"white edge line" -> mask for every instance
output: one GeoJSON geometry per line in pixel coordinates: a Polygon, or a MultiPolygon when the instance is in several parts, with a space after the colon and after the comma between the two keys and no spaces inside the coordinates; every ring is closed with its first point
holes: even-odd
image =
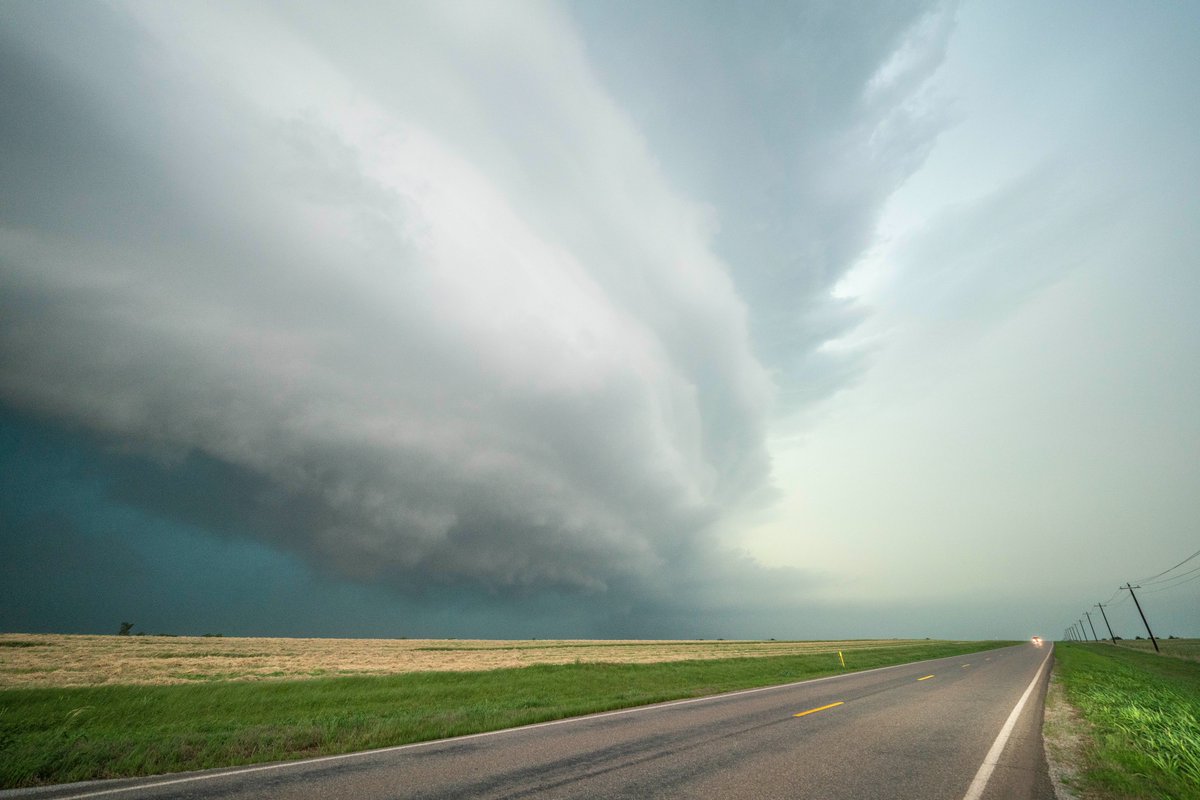
{"type": "Polygon", "coordinates": [[[856,675],[860,675],[962,657],[958,655],[922,660],[788,683],[735,691],[721,694],[632,707],[580,716],[576,716],[502,729],[382,748],[226,770],[149,783],[140,783],[80,794],[59,796],[52,800],[78,800],[140,790],[153,789],[187,783],[316,764],[382,754],[534,729],[703,702],[710,702],[753,693],[783,689],[856,675]]]}
{"type": "Polygon", "coordinates": [[[1041,678],[1043,670],[1053,654],[1053,645],[1039,668],[1034,677],[1011,712],[984,759],[965,795],[962,800],[977,800],[981,798],[1016,723],[1028,699],[1041,678]]]}

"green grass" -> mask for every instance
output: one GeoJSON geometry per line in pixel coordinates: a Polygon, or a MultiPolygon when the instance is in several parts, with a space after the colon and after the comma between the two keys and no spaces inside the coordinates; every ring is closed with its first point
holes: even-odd
{"type": "MultiPolygon", "coordinates": [[[[0,787],[16,787],[91,779],[136,776],[355,751],[490,730],[635,705],[794,681],[840,672],[836,654],[683,661],[669,663],[544,665],[479,672],[433,672],[383,676],[358,676],[275,682],[212,682],[199,685],[137,686],[7,690],[0,692],[0,787]]],[[[1006,642],[932,642],[852,652],[848,666],[861,669],[979,651],[1010,644],[1006,642]]]]}
{"type": "Polygon", "coordinates": [[[1080,778],[1081,788],[1102,797],[1163,798],[1200,798],[1200,663],[1102,644],[1059,643],[1056,647],[1056,667],[1069,703],[1078,709],[1091,728],[1080,778]]]}

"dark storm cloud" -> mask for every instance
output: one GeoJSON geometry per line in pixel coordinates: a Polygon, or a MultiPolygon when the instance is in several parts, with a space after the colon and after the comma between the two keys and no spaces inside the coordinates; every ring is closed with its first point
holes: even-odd
{"type": "MultiPolygon", "coordinates": [[[[745,294],[770,363],[798,342],[811,349],[855,319],[819,298],[861,246],[874,209],[904,172],[929,129],[904,123],[903,97],[879,100],[898,79],[880,73],[920,9],[860,27],[839,20],[848,59],[826,68],[819,32],[793,44],[797,61],[768,64],[766,83],[791,64],[799,68],[794,103],[747,148],[727,152],[746,168],[742,187],[731,169],[713,177],[713,190],[741,188],[714,210],[676,190],[645,139],[596,79],[571,19],[552,7],[442,4],[335,11],[316,5],[10,5],[0,40],[4,199],[0,224],[0,402],[97,433],[158,467],[113,485],[114,498],[214,531],[264,540],[340,577],[416,592],[448,586],[518,598],[546,590],[609,594],[614,620],[706,596],[733,603],[751,586],[784,597],[795,585],[722,553],[721,524],[771,493],[764,435],[775,390],[752,346],[745,294]],[[843,167],[869,151],[876,160],[841,185],[843,167]],[[859,100],[827,109],[851,87],[859,100]]],[[[757,44],[747,39],[727,59],[737,84],[755,69],[757,44]]],[[[747,132],[713,129],[716,147],[747,132]]],[[[765,88],[749,100],[760,106],[773,100],[765,88]]]]}

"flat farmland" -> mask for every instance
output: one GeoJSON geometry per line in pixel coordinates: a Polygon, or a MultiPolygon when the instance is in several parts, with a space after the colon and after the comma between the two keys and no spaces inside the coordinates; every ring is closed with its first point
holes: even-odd
{"type": "Polygon", "coordinates": [[[469,672],[530,666],[585,663],[644,664],[733,658],[829,655],[833,667],[841,650],[852,668],[858,652],[924,644],[923,640],[774,641],[681,640],[500,640],[267,638],[0,634],[0,689],[122,685],[163,685],[221,681],[268,681],[429,672],[469,672]]]}
{"type": "Polygon", "coordinates": [[[991,649],[1012,642],[901,640],[802,642],[704,641],[527,641],[294,639],[140,636],[65,636],[0,634],[0,788],[166,773],[342,753],[469,734],[669,700],[701,696],[991,649]]]}
{"type": "MultiPolygon", "coordinates": [[[[1160,651],[1164,655],[1195,661],[1200,661],[1200,639],[1177,639],[1158,639],[1160,651]]],[[[1150,653],[1154,653],[1153,643],[1148,640],[1130,640],[1119,640],[1119,647],[1150,653]]]]}

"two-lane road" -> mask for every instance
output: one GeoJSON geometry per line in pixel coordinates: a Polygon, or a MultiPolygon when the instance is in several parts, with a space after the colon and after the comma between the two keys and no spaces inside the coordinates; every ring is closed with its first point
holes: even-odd
{"type": "Polygon", "coordinates": [[[498,732],[349,755],[214,773],[47,788],[24,796],[136,798],[529,798],[856,798],[979,800],[1032,798],[1053,800],[1041,740],[1042,706],[1051,650],[1032,644],[786,685],[607,713],[498,732]]]}

